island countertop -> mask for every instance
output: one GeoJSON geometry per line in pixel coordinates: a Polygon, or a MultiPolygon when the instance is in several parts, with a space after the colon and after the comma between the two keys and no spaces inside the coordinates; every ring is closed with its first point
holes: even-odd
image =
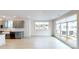
{"type": "Polygon", "coordinates": [[[0,34],[0,46],[1,46],[5,44],[5,34],[0,34]]]}

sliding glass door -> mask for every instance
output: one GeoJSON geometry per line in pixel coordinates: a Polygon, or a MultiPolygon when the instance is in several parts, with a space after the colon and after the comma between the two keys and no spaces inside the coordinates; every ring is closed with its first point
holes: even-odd
{"type": "Polygon", "coordinates": [[[61,31],[61,35],[60,33],[61,36],[61,39],[66,40],[67,36],[67,23],[61,23],[61,29],[60,27],[61,31]]]}
{"type": "Polygon", "coordinates": [[[59,38],[68,44],[74,47],[77,47],[77,15],[72,15],[74,16],[71,16],[67,18],[60,20],[56,21],[56,30],[55,34],[57,34],[55,36],[59,38]]]}
{"type": "Polygon", "coordinates": [[[76,40],[77,36],[77,22],[75,21],[71,22],[68,22],[68,37],[71,39],[76,40]]]}
{"type": "Polygon", "coordinates": [[[76,48],[77,44],[77,21],[70,21],[72,22],[68,22],[68,39],[67,39],[71,45],[75,46],[76,48]]]}

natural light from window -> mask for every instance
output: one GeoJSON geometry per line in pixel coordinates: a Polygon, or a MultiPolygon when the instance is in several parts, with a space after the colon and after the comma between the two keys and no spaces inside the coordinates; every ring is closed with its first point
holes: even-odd
{"type": "Polygon", "coordinates": [[[49,22],[35,22],[35,30],[38,31],[43,31],[48,30],[48,28],[49,22]]]}
{"type": "Polygon", "coordinates": [[[66,18],[56,21],[56,27],[55,36],[62,40],[68,44],[74,47],[77,47],[77,15],[73,15],[71,16],[66,18]]]}

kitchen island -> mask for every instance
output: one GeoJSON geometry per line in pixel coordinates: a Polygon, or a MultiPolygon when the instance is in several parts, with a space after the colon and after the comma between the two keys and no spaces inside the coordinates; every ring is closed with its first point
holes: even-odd
{"type": "Polygon", "coordinates": [[[5,44],[5,34],[0,34],[0,46],[1,46],[5,44]]]}

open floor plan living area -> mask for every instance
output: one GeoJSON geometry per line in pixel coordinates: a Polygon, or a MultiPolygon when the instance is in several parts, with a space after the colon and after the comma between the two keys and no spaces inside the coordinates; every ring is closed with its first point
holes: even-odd
{"type": "Polygon", "coordinates": [[[0,10],[0,49],[78,49],[79,47],[79,11],[77,10],[0,10]]]}

